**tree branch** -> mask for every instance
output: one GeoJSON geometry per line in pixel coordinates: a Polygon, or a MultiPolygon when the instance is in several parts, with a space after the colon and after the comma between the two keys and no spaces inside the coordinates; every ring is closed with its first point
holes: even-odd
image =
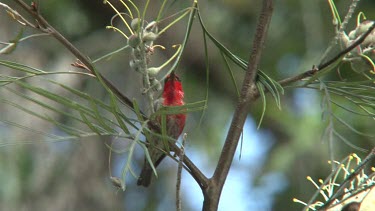
{"type": "Polygon", "coordinates": [[[258,21],[251,54],[250,53],[249,63],[243,83],[240,98],[235,111],[219,160],[212,178],[210,179],[208,189],[204,190],[205,199],[204,200],[203,210],[217,210],[221,193],[232,163],[241,133],[247,116],[249,105],[257,99],[259,95],[256,85],[256,80],[258,65],[260,61],[263,47],[271,19],[273,8],[273,0],[264,0],[263,3],[261,12],[258,21]]]}
{"type": "Polygon", "coordinates": [[[178,155],[182,155],[181,160],[182,158],[183,162],[189,170],[190,175],[193,177],[201,188],[202,190],[208,187],[208,180],[206,176],[200,171],[198,167],[196,167],[194,163],[187,157],[185,153],[183,153],[181,149],[174,143],[170,143],[170,145],[169,145],[172,151],[176,153],[178,155]]]}

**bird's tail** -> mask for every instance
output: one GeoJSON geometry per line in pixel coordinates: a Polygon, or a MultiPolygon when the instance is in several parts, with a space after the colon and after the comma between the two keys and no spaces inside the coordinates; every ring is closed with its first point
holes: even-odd
{"type": "Polygon", "coordinates": [[[148,187],[150,185],[152,177],[153,171],[151,167],[151,166],[146,159],[145,159],[143,167],[137,182],[137,185],[140,186],[148,187]]]}
{"type": "MultiPolygon", "coordinates": [[[[148,187],[150,184],[154,173],[152,168],[148,160],[145,157],[143,167],[137,182],[137,185],[140,186],[148,187]]],[[[153,162],[155,169],[166,156],[164,153],[156,149],[151,149],[149,153],[150,153],[150,156],[153,162]]]]}

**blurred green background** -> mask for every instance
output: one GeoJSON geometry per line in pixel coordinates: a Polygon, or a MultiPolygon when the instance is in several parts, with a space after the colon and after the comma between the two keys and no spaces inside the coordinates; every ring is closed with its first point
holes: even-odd
{"type": "MultiPolygon", "coordinates": [[[[113,187],[109,179],[108,147],[103,143],[111,139],[99,137],[56,143],[43,142],[43,135],[32,133],[0,122],[0,139],[2,143],[41,141],[34,144],[1,145],[0,152],[0,210],[174,210],[175,196],[176,164],[168,159],[158,168],[159,179],[148,189],[135,186],[136,180],[128,175],[126,192],[122,192],[113,187]]],[[[286,88],[282,100],[282,110],[278,109],[272,98],[268,96],[267,112],[260,129],[256,129],[261,114],[262,106],[260,100],[249,109],[249,115],[245,126],[242,145],[238,149],[222,195],[219,210],[301,210],[302,206],[291,201],[295,197],[307,202],[316,189],[306,180],[306,175],[316,179],[326,177],[330,172],[328,142],[321,137],[328,122],[322,120],[321,93],[313,90],[286,88]]],[[[188,135],[186,153],[207,176],[211,175],[216,165],[237,100],[236,90],[219,52],[212,43],[208,44],[210,69],[208,88],[206,82],[205,54],[201,27],[196,19],[188,44],[178,71],[185,89],[185,102],[193,102],[205,99],[205,91],[209,90],[208,107],[200,125],[201,112],[189,113],[185,130],[188,135]]],[[[318,64],[324,51],[335,34],[328,2],[309,0],[275,1],[274,12],[260,68],[277,81],[303,72],[318,64]]],[[[40,10],[47,20],[90,58],[94,59],[125,45],[126,41],[120,34],[105,29],[114,13],[103,1],[79,0],[39,0],[40,10]]],[[[199,1],[200,10],[207,28],[216,38],[233,52],[246,60],[249,56],[257,18],[262,1],[229,0],[215,1],[199,1]]],[[[77,70],[69,65],[76,60],[62,45],[50,37],[39,37],[23,42],[11,55],[0,55],[0,59],[7,59],[50,71],[59,70],[77,70]]],[[[141,76],[129,68],[130,50],[125,50],[107,60],[99,62],[96,67],[129,97],[137,99],[145,110],[145,98],[140,94],[141,76]]],[[[165,46],[168,50],[155,50],[151,63],[158,66],[175,52],[171,46],[182,42],[186,27],[186,18],[162,35],[157,42],[165,46]]],[[[62,133],[51,125],[24,113],[9,105],[0,104],[0,118],[43,130],[47,133],[62,133]]],[[[108,100],[104,90],[92,79],[70,75],[56,75],[54,79],[104,100],[108,100]]],[[[203,198],[198,187],[188,174],[184,173],[182,187],[183,210],[201,210],[203,198]]],[[[2,8],[0,12],[0,41],[8,41],[16,36],[21,26],[11,19],[2,8]]],[[[335,128],[352,143],[365,149],[370,149],[374,142],[372,138],[357,136],[338,123],[335,128]]],[[[358,129],[365,132],[373,131],[373,119],[351,116],[341,110],[334,108],[338,115],[344,117],[358,129]]],[[[338,161],[352,152],[365,155],[337,139],[334,143],[334,156],[338,161]]],[[[110,165],[113,176],[119,176],[126,159],[126,153],[114,155],[110,165]]],[[[38,107],[0,88],[0,98],[26,105],[38,112],[38,107]]],[[[361,1],[356,12],[363,11],[370,20],[374,19],[375,1],[361,1]]],[[[191,5],[192,1],[177,1],[169,5],[166,16],[191,5]]],[[[147,15],[149,21],[154,18],[162,1],[151,1],[147,15]]],[[[138,173],[143,160],[142,149],[138,147],[133,164],[138,173]]],[[[342,18],[346,14],[350,1],[340,0],[336,4],[342,18]]],[[[236,81],[241,85],[244,72],[233,65],[236,81]]],[[[345,77],[351,77],[350,65],[344,64],[339,68],[345,77]]],[[[51,90],[55,87],[49,87],[36,79],[30,79],[30,82],[51,90]]],[[[0,66],[0,74],[15,74],[15,72],[0,66]]],[[[20,11],[13,1],[0,1],[20,11]]],[[[347,30],[355,28],[355,16],[350,22],[347,30]]],[[[40,110],[43,114],[57,119],[61,117],[40,110]]],[[[32,34],[36,31],[26,28],[24,34],[32,34]]],[[[56,88],[56,94],[70,94],[56,88]]],[[[142,8],[144,1],[133,1],[142,8]]],[[[116,147],[120,149],[127,147],[125,143],[116,147]]],[[[68,124],[70,119],[59,119],[68,124]]],[[[120,4],[116,3],[117,8],[122,8],[120,4]]]]}

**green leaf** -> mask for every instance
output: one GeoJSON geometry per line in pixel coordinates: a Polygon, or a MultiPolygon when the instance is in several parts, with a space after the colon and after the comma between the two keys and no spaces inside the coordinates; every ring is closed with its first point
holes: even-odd
{"type": "Polygon", "coordinates": [[[191,112],[199,111],[203,110],[207,108],[206,106],[207,106],[206,100],[201,100],[203,101],[192,102],[194,103],[188,103],[182,106],[164,106],[156,111],[150,118],[153,119],[157,116],[162,115],[182,114],[183,114],[191,112]]]}
{"type": "Polygon", "coordinates": [[[154,167],[153,162],[151,158],[147,147],[145,146],[147,145],[141,144],[139,145],[143,148],[147,162],[149,163],[156,177],[157,177],[157,172],[155,166],[154,167]]]}
{"type": "Polygon", "coordinates": [[[181,46],[181,49],[175,61],[169,71],[167,75],[176,69],[181,60],[182,56],[183,53],[187,43],[188,39],[189,38],[192,27],[192,26],[194,19],[195,14],[198,9],[197,8],[197,3],[198,2],[194,1],[189,17],[186,30],[185,36],[181,46]]]}
{"type": "MultiPolygon", "coordinates": [[[[205,84],[206,82],[205,97],[205,102],[204,106],[207,108],[208,104],[209,92],[209,84],[210,68],[209,59],[207,42],[207,38],[205,33],[203,30],[203,36],[205,55],[205,59],[206,75],[206,79],[205,84]]],[[[203,109],[200,116],[199,123],[197,124],[197,128],[200,128],[202,124],[204,116],[205,116],[206,110],[206,109],[203,109]]]]}
{"type": "Polygon", "coordinates": [[[231,79],[232,82],[236,90],[237,96],[238,97],[240,97],[240,92],[235,79],[233,72],[230,66],[226,57],[223,52],[220,52],[223,59],[226,67],[229,72],[231,79]]]}
{"type": "Polygon", "coordinates": [[[108,105],[102,101],[92,97],[92,96],[84,92],[82,92],[78,90],[54,81],[50,81],[60,86],[68,91],[85,100],[94,102],[97,105],[106,110],[110,112],[114,115],[118,122],[120,127],[128,134],[126,125],[120,125],[125,123],[121,120],[125,120],[124,121],[135,129],[138,129],[138,127],[134,125],[132,121],[136,121],[136,120],[128,118],[127,116],[122,113],[117,104],[117,99],[114,94],[110,94],[111,102],[111,106],[108,105]]]}
{"type": "Polygon", "coordinates": [[[344,120],[341,118],[333,114],[331,114],[332,116],[342,124],[348,128],[348,129],[357,134],[360,135],[368,137],[373,138],[375,137],[375,135],[372,135],[361,132],[356,129],[344,120]]]}
{"type": "Polygon", "coordinates": [[[9,126],[12,126],[21,129],[25,131],[28,131],[34,134],[39,135],[40,135],[51,138],[59,138],[61,137],[53,134],[47,133],[44,131],[42,131],[36,130],[27,126],[25,126],[15,122],[6,120],[4,119],[0,119],[0,121],[9,126]]]}
{"type": "Polygon", "coordinates": [[[347,145],[350,147],[359,151],[366,152],[367,152],[369,151],[358,146],[351,143],[351,142],[341,135],[335,130],[333,130],[333,134],[341,140],[347,145]]]}
{"type": "MultiPolygon", "coordinates": [[[[103,120],[107,119],[101,115],[96,103],[94,101],[90,101],[91,107],[96,120],[102,128],[111,133],[116,133],[116,130],[113,129],[113,126],[112,127],[106,124],[107,123],[103,120]]],[[[114,122],[110,120],[107,120],[113,125],[114,123],[114,122]]]]}
{"type": "MultiPolygon", "coordinates": [[[[228,58],[234,63],[244,70],[247,70],[248,65],[246,61],[241,58],[237,56],[233,53],[216,39],[211,33],[209,33],[204,24],[201,16],[200,15],[199,11],[197,12],[198,16],[202,29],[204,32],[211,40],[220,51],[222,55],[225,55],[225,60],[224,60],[226,63],[226,58],[228,58]]],[[[261,78],[260,82],[262,83],[264,87],[266,87],[269,92],[271,92],[278,107],[281,108],[280,95],[281,94],[285,93],[282,87],[279,83],[272,79],[268,76],[262,71],[258,69],[258,74],[259,78],[261,78]]],[[[237,91],[238,93],[238,88],[237,91]]]]}
{"type": "Polygon", "coordinates": [[[101,135],[101,131],[103,131],[92,124],[91,121],[88,120],[83,112],[80,112],[80,115],[84,123],[94,132],[98,135],[101,135]]]}
{"type": "Polygon", "coordinates": [[[45,71],[35,68],[22,64],[15,62],[13,62],[5,60],[0,60],[0,65],[2,65],[9,68],[17,70],[22,72],[31,74],[46,73],[45,71]]]}
{"type": "Polygon", "coordinates": [[[257,82],[256,85],[260,94],[262,102],[263,107],[261,117],[259,121],[257,129],[259,129],[261,124],[263,120],[264,115],[266,111],[266,98],[263,84],[262,84],[259,82],[257,82]]]}
{"type": "Polygon", "coordinates": [[[123,120],[124,119],[118,114],[122,114],[123,117],[126,115],[123,115],[117,104],[117,102],[115,96],[111,95],[111,101],[112,109],[113,107],[112,113],[115,117],[121,128],[125,133],[126,134],[130,134],[130,132],[128,128],[123,120]]]}

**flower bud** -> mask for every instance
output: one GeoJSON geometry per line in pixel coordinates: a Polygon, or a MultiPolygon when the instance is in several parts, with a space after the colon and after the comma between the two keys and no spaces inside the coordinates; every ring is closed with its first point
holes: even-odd
{"type": "Polygon", "coordinates": [[[151,67],[147,69],[147,71],[150,77],[156,77],[159,72],[160,72],[161,68],[159,67],[151,67]]]}
{"type": "Polygon", "coordinates": [[[119,188],[125,190],[125,187],[123,183],[120,178],[116,177],[110,177],[110,179],[112,183],[114,186],[114,187],[119,188]]]}
{"type": "Polygon", "coordinates": [[[140,69],[143,65],[143,64],[140,60],[134,59],[130,61],[129,64],[132,69],[136,71],[139,71],[140,69]]]}
{"type": "Polygon", "coordinates": [[[136,48],[141,42],[141,41],[138,35],[136,34],[132,34],[128,39],[128,45],[133,48],[136,48]]]}
{"type": "Polygon", "coordinates": [[[356,35],[357,37],[364,33],[368,31],[368,30],[372,25],[375,22],[370,20],[366,20],[364,21],[357,26],[356,31],[356,35]]]}
{"type": "Polygon", "coordinates": [[[363,73],[368,71],[373,72],[375,67],[373,66],[372,65],[370,61],[369,62],[370,58],[368,57],[355,57],[350,60],[350,62],[352,69],[353,70],[358,73],[363,73]]]}
{"type": "Polygon", "coordinates": [[[357,38],[362,35],[362,34],[367,32],[370,27],[371,27],[374,22],[374,21],[369,20],[365,20],[356,27],[354,31],[353,29],[349,34],[350,39],[353,40],[357,38]]]}
{"type": "Polygon", "coordinates": [[[157,38],[158,36],[159,35],[152,32],[145,32],[142,38],[143,41],[146,42],[151,41],[155,41],[157,38]]]}
{"type": "Polygon", "coordinates": [[[161,85],[160,81],[153,77],[153,78],[150,79],[150,84],[155,91],[160,91],[162,89],[162,85],[161,85]]]}
{"type": "Polygon", "coordinates": [[[375,31],[372,31],[372,33],[370,33],[362,43],[361,45],[367,47],[374,47],[375,45],[375,31]]]}
{"type": "Polygon", "coordinates": [[[133,58],[137,59],[141,59],[142,53],[142,51],[138,48],[133,48],[131,53],[133,57],[133,58]]]}
{"type": "Polygon", "coordinates": [[[350,45],[350,38],[345,34],[347,33],[340,33],[339,36],[339,38],[341,42],[344,46],[342,47],[346,47],[350,45]]]}
{"type": "Polygon", "coordinates": [[[356,30],[352,30],[351,32],[350,30],[349,36],[348,36],[350,40],[355,40],[356,36],[356,30]]]}

